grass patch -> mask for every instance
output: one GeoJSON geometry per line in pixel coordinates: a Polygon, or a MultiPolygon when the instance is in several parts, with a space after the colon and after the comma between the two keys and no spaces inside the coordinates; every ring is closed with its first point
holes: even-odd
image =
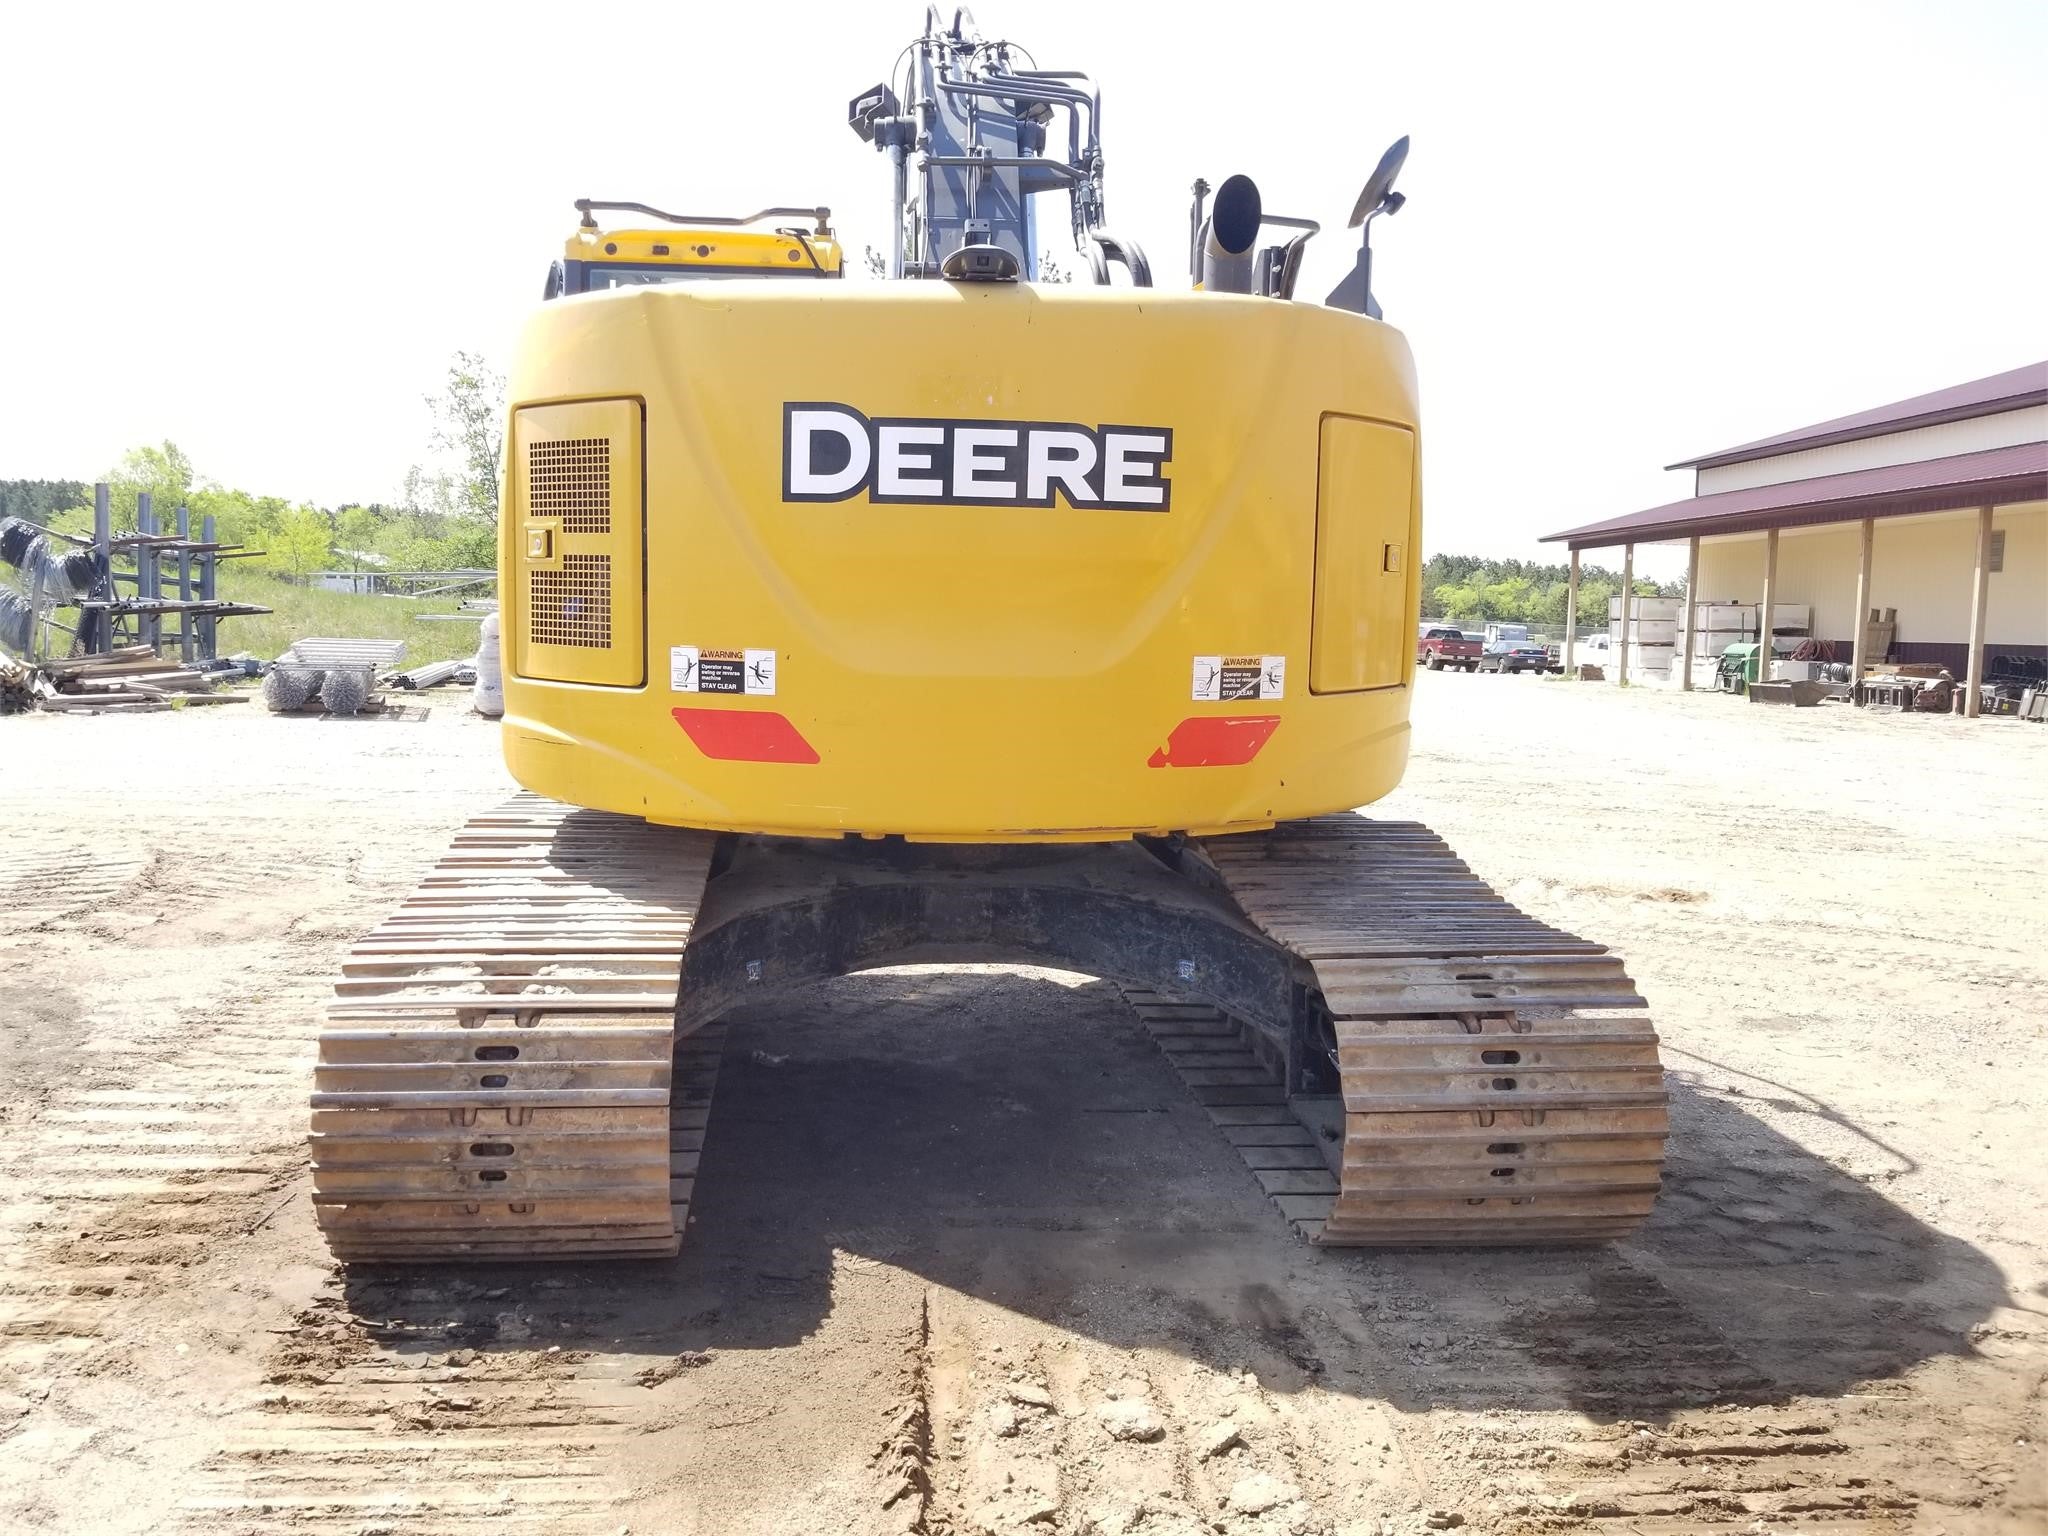
{"type": "Polygon", "coordinates": [[[407,646],[401,665],[409,667],[474,655],[480,627],[476,621],[420,622],[420,615],[460,612],[460,598],[415,599],[330,592],[299,585],[253,569],[236,569],[238,562],[223,562],[218,579],[219,595],[224,599],[261,605],[274,610],[269,614],[223,619],[218,628],[218,649],[223,656],[246,652],[264,660],[273,659],[297,639],[317,636],[400,640],[407,646]]]}

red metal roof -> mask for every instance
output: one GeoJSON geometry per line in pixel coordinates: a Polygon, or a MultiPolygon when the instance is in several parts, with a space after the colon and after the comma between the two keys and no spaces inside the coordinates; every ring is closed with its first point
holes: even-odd
{"type": "Polygon", "coordinates": [[[1712,493],[1546,536],[1541,542],[1565,542],[1577,548],[1895,516],[1968,507],[2048,500],[2048,440],[2009,446],[1938,459],[1871,468],[1783,483],[1712,493]]]}
{"type": "Polygon", "coordinates": [[[1669,465],[1667,469],[1714,467],[2040,404],[2048,402],[2048,362],[2040,362],[2002,373],[1669,465]]]}

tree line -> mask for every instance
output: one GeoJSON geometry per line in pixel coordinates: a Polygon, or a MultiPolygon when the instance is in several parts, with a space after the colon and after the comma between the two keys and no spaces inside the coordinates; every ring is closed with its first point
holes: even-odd
{"type": "MultiPolygon", "coordinates": [[[[1436,553],[1425,560],[1422,576],[1422,617],[1475,627],[1491,622],[1521,622],[1536,630],[1562,634],[1566,620],[1569,565],[1436,553]]],[[[1581,629],[1605,627],[1608,599],[1622,590],[1621,572],[1582,562],[1578,606],[1581,629]]],[[[1663,584],[1638,576],[1633,582],[1633,591],[1640,596],[1683,596],[1683,581],[1663,584]]]]}
{"type": "MultiPolygon", "coordinates": [[[[249,562],[276,575],[302,580],[312,572],[331,569],[431,570],[495,567],[505,381],[476,354],[457,353],[440,394],[426,398],[433,420],[430,462],[411,468],[395,501],[347,502],[330,508],[227,486],[202,475],[176,442],[132,447],[99,477],[109,483],[112,520],[117,531],[136,528],[140,494],[148,491],[160,528],[170,529],[177,507],[187,508],[194,537],[211,514],[219,541],[264,552],[249,562]]],[[[63,480],[0,480],[0,516],[15,516],[74,535],[91,536],[93,525],[93,485],[63,480]]]]}
{"type": "MultiPolygon", "coordinates": [[[[149,491],[163,527],[180,505],[190,510],[194,532],[210,513],[221,541],[265,552],[255,563],[289,579],[326,569],[429,570],[495,566],[504,416],[504,379],[476,354],[457,353],[439,394],[426,398],[432,417],[430,463],[413,466],[392,502],[351,502],[328,508],[224,486],[199,474],[188,456],[172,441],[132,448],[106,471],[116,528],[134,528],[140,492],[149,491]]],[[[1567,565],[1438,553],[1426,558],[1422,575],[1422,617],[1463,625],[1517,622],[1560,634],[1566,621],[1567,565]]],[[[0,480],[0,513],[81,535],[92,532],[92,485],[69,480],[0,480]]],[[[1581,568],[1579,611],[1587,626],[1604,625],[1608,598],[1622,590],[1620,572],[1586,563],[1581,568]]],[[[1639,595],[1682,596],[1684,584],[1635,579],[1639,595]]]]}

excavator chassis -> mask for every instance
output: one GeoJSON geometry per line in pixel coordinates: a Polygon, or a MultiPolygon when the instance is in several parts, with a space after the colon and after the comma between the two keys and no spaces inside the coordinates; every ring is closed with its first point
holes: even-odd
{"type": "Polygon", "coordinates": [[[1515,1245],[1600,1241],[1624,1234],[1650,1211],[1668,1122],[1656,1037],[1619,959],[1511,907],[1422,826],[1338,814],[1235,836],[1074,845],[960,846],[722,835],[671,829],[523,795],[472,822],[400,910],[350,951],[320,1041],[312,1121],[316,1212],[336,1256],[346,1261],[501,1260],[674,1254],[686,1221],[728,1011],[852,971],[899,963],[1028,960],[1116,981],[1189,1088],[1300,1233],[1322,1246],[1515,1245]]]}

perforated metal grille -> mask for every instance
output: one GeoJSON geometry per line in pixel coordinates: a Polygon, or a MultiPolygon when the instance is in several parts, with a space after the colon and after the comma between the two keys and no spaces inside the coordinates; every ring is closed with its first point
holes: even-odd
{"type": "Polygon", "coordinates": [[[611,531],[610,440],[601,436],[530,443],[528,457],[528,513],[534,517],[560,518],[564,533],[607,533],[611,531]]]}
{"type": "Polygon", "coordinates": [[[564,557],[562,571],[537,569],[530,572],[529,605],[529,634],[533,644],[605,649],[611,646],[611,556],[570,554],[564,557]]]}

